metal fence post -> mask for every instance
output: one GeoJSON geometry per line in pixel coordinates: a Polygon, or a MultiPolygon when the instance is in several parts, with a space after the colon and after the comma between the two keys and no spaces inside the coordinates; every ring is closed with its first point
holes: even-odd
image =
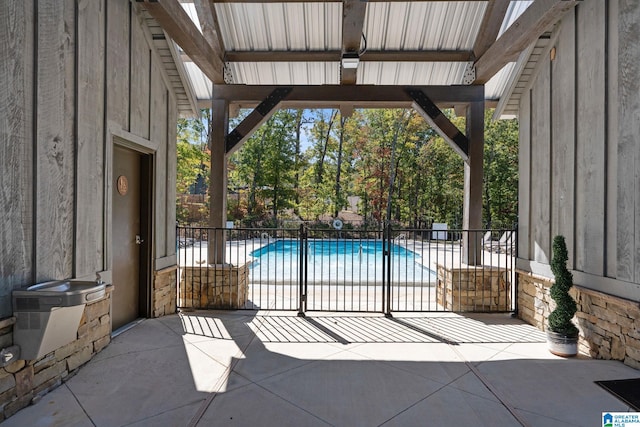
{"type": "MultiPolygon", "coordinates": [[[[391,235],[391,223],[386,223],[384,227],[383,238],[383,262],[386,266],[386,270],[383,274],[384,278],[383,281],[383,285],[387,295],[384,298],[383,308],[385,308],[385,316],[391,317],[391,267],[392,263],[391,256],[392,258],[391,235]]],[[[383,290],[383,296],[385,293],[383,290]]]]}
{"type": "Polygon", "coordinates": [[[176,220],[176,232],[175,236],[176,236],[175,248],[177,269],[176,272],[176,280],[175,284],[176,294],[175,301],[176,313],[180,307],[180,279],[182,271],[180,267],[180,227],[178,222],[176,220]]]}
{"type": "Polygon", "coordinates": [[[306,230],[303,224],[301,224],[299,230],[299,299],[298,297],[299,303],[298,317],[305,317],[305,311],[306,295],[304,289],[305,289],[306,275],[306,265],[307,261],[306,250],[306,245],[307,235],[306,230]]]}
{"type": "Polygon", "coordinates": [[[514,246],[512,246],[513,256],[510,257],[511,263],[511,268],[510,268],[514,283],[512,287],[512,293],[511,298],[513,310],[511,317],[517,318],[519,315],[518,297],[519,287],[519,275],[517,272],[518,248],[518,227],[517,223],[513,229],[513,233],[514,237],[512,241],[514,246]]]}

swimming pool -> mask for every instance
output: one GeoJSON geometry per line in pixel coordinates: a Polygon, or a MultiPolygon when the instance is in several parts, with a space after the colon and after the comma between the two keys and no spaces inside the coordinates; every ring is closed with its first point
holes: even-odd
{"type": "MultiPolygon", "coordinates": [[[[307,243],[307,279],[309,283],[346,284],[372,284],[383,283],[383,263],[387,261],[383,255],[383,244],[382,240],[310,239],[307,243]]],[[[280,239],[251,252],[254,261],[251,268],[251,278],[253,282],[263,282],[270,281],[295,283],[299,281],[300,240],[280,239]]],[[[391,275],[394,283],[424,283],[435,282],[436,274],[427,267],[419,254],[397,244],[391,244],[391,275]]]]}

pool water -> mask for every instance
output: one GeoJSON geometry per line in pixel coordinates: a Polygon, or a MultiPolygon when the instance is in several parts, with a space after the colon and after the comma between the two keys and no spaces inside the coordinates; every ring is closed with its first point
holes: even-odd
{"type": "MultiPolygon", "coordinates": [[[[307,280],[314,283],[343,284],[381,283],[383,278],[383,263],[387,262],[383,254],[383,242],[379,240],[340,240],[321,239],[307,241],[307,280]]],[[[252,281],[298,282],[300,273],[298,267],[300,260],[299,240],[282,239],[268,244],[250,253],[254,260],[251,271],[252,281]]],[[[425,266],[420,255],[400,245],[391,244],[391,271],[393,283],[427,283],[435,281],[435,273],[425,266]]]]}

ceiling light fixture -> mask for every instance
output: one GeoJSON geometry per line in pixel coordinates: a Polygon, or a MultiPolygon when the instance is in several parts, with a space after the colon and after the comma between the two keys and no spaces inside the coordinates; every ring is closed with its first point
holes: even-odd
{"type": "Polygon", "coordinates": [[[354,52],[347,52],[342,54],[342,67],[345,69],[355,69],[358,67],[360,59],[358,53],[354,52]]]}

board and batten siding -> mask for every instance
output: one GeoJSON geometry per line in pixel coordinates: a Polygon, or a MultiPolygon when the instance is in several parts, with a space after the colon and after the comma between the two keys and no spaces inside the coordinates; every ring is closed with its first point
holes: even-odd
{"type": "Polygon", "coordinates": [[[114,140],[128,137],[153,149],[155,172],[154,264],[164,268],[175,260],[175,169],[175,147],[177,112],[176,99],[150,35],[134,4],[126,0],[0,0],[0,152],[0,319],[12,315],[11,292],[15,288],[47,280],[73,278],[94,279],[98,272],[109,281],[111,264],[111,230],[112,153],[114,140]]]}
{"type": "Polygon", "coordinates": [[[0,302],[0,316],[4,317],[11,313],[11,292],[14,287],[27,283],[34,278],[34,233],[35,229],[33,180],[34,174],[34,109],[29,107],[33,102],[34,91],[33,76],[35,72],[33,45],[34,31],[34,14],[31,2],[0,0],[0,73],[0,302]]]}
{"type": "Polygon", "coordinates": [[[640,159],[640,44],[640,3],[626,0],[586,0],[564,16],[557,30],[559,34],[555,42],[555,59],[543,57],[528,91],[521,97],[519,112],[520,127],[519,268],[550,277],[551,242],[554,236],[560,234],[566,237],[575,282],[582,286],[633,300],[640,300],[640,159]]]}

